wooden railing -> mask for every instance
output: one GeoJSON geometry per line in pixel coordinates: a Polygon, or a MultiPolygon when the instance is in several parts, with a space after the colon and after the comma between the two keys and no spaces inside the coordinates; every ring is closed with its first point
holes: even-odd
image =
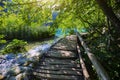
{"type": "MultiPolygon", "coordinates": [[[[91,51],[85,43],[82,38],[80,34],[81,33],[76,32],[77,38],[78,38],[80,47],[83,47],[84,51],[86,52],[88,57],[92,63],[97,73],[98,77],[102,80],[110,80],[110,79],[107,73],[103,67],[97,59],[96,57],[91,51]]],[[[89,78],[88,72],[87,74],[85,71],[85,75],[87,78],[86,79],[88,80],[89,78]]],[[[84,73],[84,72],[83,71],[83,73],[84,73]]]]}

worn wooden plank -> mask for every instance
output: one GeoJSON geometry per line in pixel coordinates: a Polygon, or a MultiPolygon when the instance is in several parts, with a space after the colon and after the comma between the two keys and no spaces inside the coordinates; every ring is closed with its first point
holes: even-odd
{"type": "Polygon", "coordinates": [[[44,61],[51,62],[61,62],[65,63],[63,62],[72,63],[78,63],[77,60],[73,59],[62,59],[54,58],[56,59],[50,58],[45,58],[44,61]]]}
{"type": "Polygon", "coordinates": [[[75,35],[69,35],[71,36],[66,36],[66,39],[69,40],[77,42],[77,36],[75,35]]]}
{"type": "Polygon", "coordinates": [[[77,58],[77,53],[71,52],[73,51],[69,51],[57,50],[50,50],[52,51],[48,51],[48,54],[47,52],[46,57],[50,57],[53,58],[51,57],[62,58],[77,58]]]}
{"type": "Polygon", "coordinates": [[[68,75],[62,75],[48,74],[38,73],[34,73],[34,75],[36,75],[38,77],[42,79],[53,80],[84,80],[82,76],[68,75]]]}
{"type": "Polygon", "coordinates": [[[57,65],[45,64],[41,64],[38,66],[45,66],[43,67],[48,66],[55,67],[59,67],[63,68],[61,67],[72,68],[80,68],[80,65],[79,64],[75,65],[74,64],[68,65],[63,65],[57,64],[59,65],[55,64],[57,65]]]}
{"type": "Polygon", "coordinates": [[[65,65],[74,64],[78,64],[78,61],[77,61],[73,59],[55,59],[57,58],[53,59],[51,58],[47,58],[42,62],[46,62],[52,64],[58,64],[65,65]]]}
{"type": "Polygon", "coordinates": [[[50,74],[63,75],[80,75],[81,77],[82,73],[80,71],[70,70],[57,70],[59,71],[51,70],[47,70],[39,69],[41,70],[37,70],[34,72],[46,74],[50,74]]]}
{"type": "Polygon", "coordinates": [[[47,62],[45,61],[43,62],[41,62],[41,64],[45,64],[54,65],[72,65],[70,64],[75,65],[77,65],[77,63],[72,63],[64,62],[56,61],[52,62],[48,61],[47,62]]]}
{"type": "Polygon", "coordinates": [[[74,38],[73,40],[68,37],[69,38],[64,38],[62,39],[52,47],[52,49],[56,49],[67,50],[76,50],[77,48],[76,49],[77,44],[77,40],[76,42],[77,37],[74,41],[74,38]]]}
{"type": "Polygon", "coordinates": [[[76,71],[81,71],[83,70],[79,67],[75,68],[71,67],[73,68],[69,67],[64,67],[52,66],[39,66],[41,67],[37,67],[34,71],[36,71],[37,69],[37,71],[42,69],[43,70],[47,70],[56,71],[63,70],[76,71]]]}

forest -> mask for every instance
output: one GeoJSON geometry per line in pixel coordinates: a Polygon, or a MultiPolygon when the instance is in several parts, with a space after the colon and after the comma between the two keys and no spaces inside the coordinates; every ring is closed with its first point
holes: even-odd
{"type": "MultiPolygon", "coordinates": [[[[16,54],[21,52],[25,52],[26,50],[25,46],[30,44],[32,42],[38,42],[38,41],[42,42],[42,41],[56,37],[65,36],[69,35],[74,34],[75,29],[76,30],[81,33],[82,33],[86,32],[87,34],[84,38],[86,43],[105,69],[110,77],[110,80],[120,80],[120,28],[120,0],[0,0],[0,57],[7,54],[12,53],[16,54]]],[[[99,80],[96,73],[94,68],[86,55],[87,54],[83,54],[85,63],[87,64],[86,66],[91,77],[91,80],[99,80]]]]}

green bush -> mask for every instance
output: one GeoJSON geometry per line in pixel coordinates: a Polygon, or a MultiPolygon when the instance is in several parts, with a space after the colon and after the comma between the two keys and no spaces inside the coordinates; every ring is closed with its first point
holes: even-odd
{"type": "Polygon", "coordinates": [[[25,52],[26,51],[25,46],[26,44],[27,46],[27,42],[22,40],[15,39],[12,41],[2,50],[1,51],[3,54],[12,53],[16,54],[20,52],[25,52]]]}
{"type": "Polygon", "coordinates": [[[6,43],[6,40],[4,40],[5,35],[4,37],[4,35],[0,35],[0,44],[2,44],[6,43]]]}

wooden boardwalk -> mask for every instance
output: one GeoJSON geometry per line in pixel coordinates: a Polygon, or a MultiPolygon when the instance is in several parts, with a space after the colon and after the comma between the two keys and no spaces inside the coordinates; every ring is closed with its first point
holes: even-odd
{"type": "Polygon", "coordinates": [[[34,80],[84,80],[84,78],[81,66],[79,62],[79,59],[77,51],[77,37],[74,35],[70,35],[72,36],[69,36],[60,40],[59,42],[52,46],[50,50],[43,56],[44,58],[40,60],[39,64],[34,68],[33,76],[37,79],[34,80]]]}

